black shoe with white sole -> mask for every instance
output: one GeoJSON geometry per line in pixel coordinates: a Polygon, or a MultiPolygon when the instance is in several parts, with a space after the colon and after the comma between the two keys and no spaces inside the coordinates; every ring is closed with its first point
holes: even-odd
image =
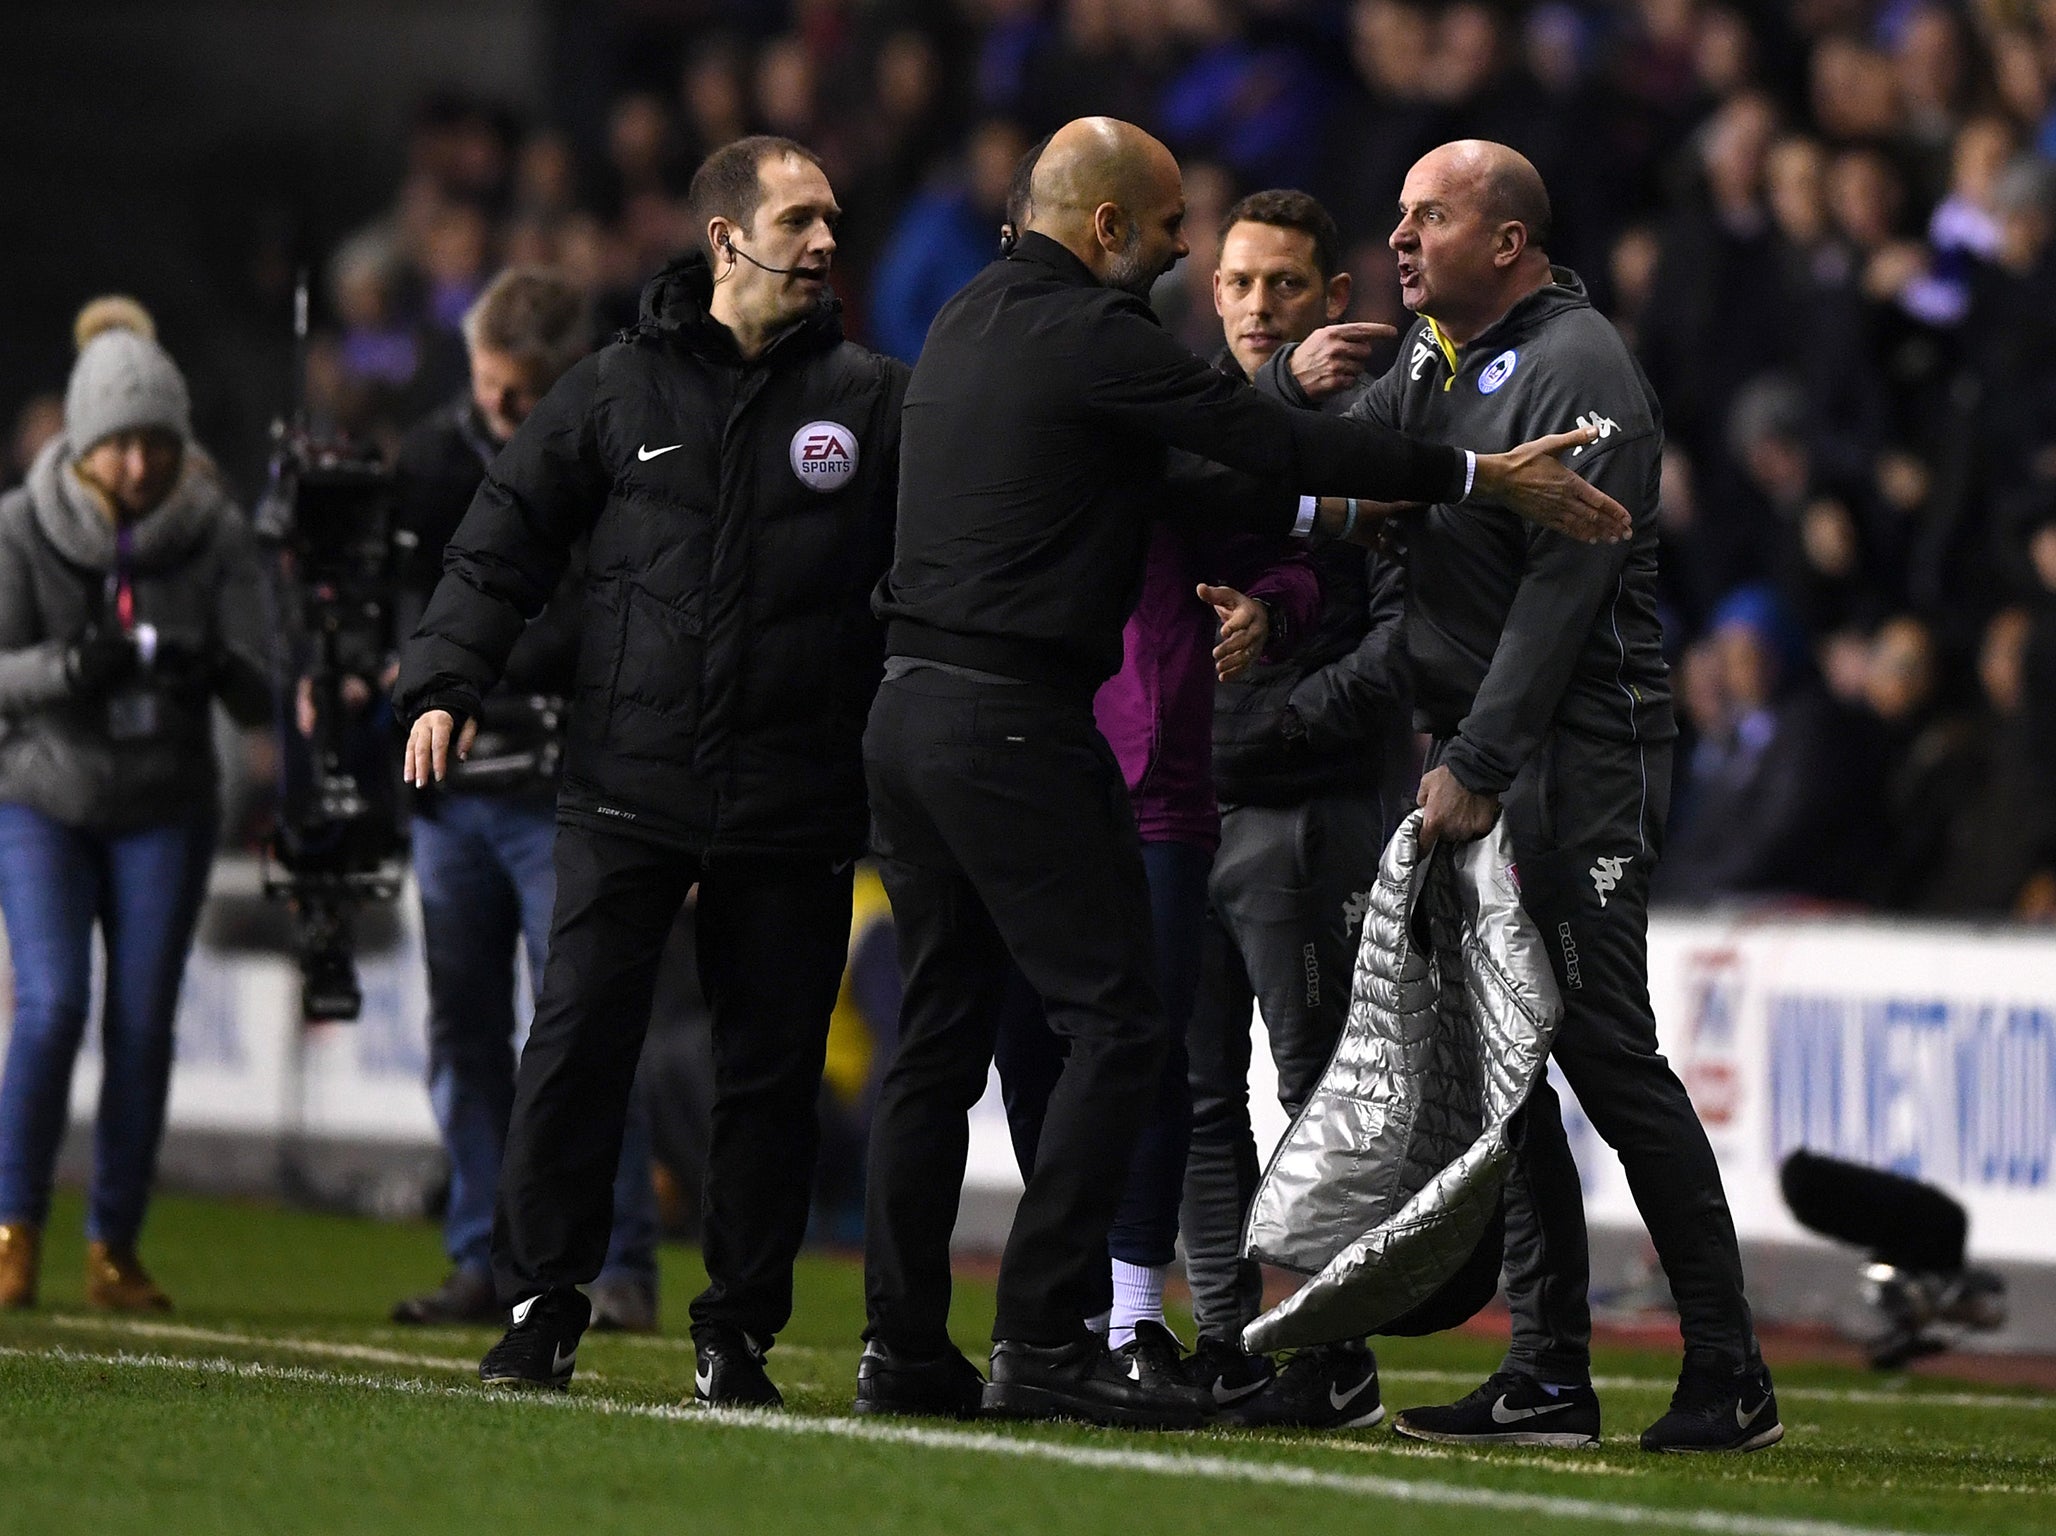
{"type": "Polygon", "coordinates": [[[693,1331],[696,1361],[693,1402],[702,1406],[721,1408],[772,1409],[783,1408],[783,1398],[764,1368],[764,1347],[740,1329],[719,1324],[702,1326],[693,1331]]]}
{"type": "Polygon", "coordinates": [[[1276,1376],[1276,1368],[1267,1356],[1250,1354],[1233,1341],[1202,1335],[1196,1343],[1194,1352],[1185,1362],[1186,1379],[1193,1385],[1207,1391],[1217,1409],[1225,1411],[1260,1393],[1276,1376]]]}
{"type": "Polygon", "coordinates": [[[1585,1449],[1600,1444],[1600,1410],[1596,1394],[1588,1384],[1562,1388],[1553,1394],[1532,1376],[1502,1369],[1465,1397],[1450,1405],[1408,1408],[1398,1413],[1393,1424],[1395,1434],[1413,1439],[1446,1444],[1502,1444],[1585,1449]]]}
{"type": "Polygon", "coordinates": [[[578,1344],[590,1320],[591,1308],[586,1296],[568,1286],[526,1298],[512,1307],[510,1325],[500,1341],[487,1352],[479,1367],[483,1385],[524,1389],[567,1389],[573,1374],[578,1344]]]}
{"type": "Polygon", "coordinates": [[[892,1349],[879,1339],[868,1340],[859,1362],[854,1408],[857,1413],[971,1419],[980,1414],[985,1380],[976,1367],[955,1348],[929,1359],[906,1356],[892,1349]]]}
{"type": "Polygon", "coordinates": [[[1064,1345],[1040,1346],[1008,1339],[995,1343],[991,1379],[983,1391],[983,1413],[995,1417],[1038,1420],[1071,1420],[1131,1428],[1198,1429],[1210,1416],[1213,1402],[1205,1392],[1180,1381],[1144,1381],[1140,1362],[1114,1355],[1096,1334],[1064,1345]]]}
{"type": "Polygon", "coordinates": [[[1222,1422],[1240,1426],[1333,1430],[1373,1427],[1384,1419],[1375,1354],[1361,1341],[1347,1341],[1296,1350],[1261,1391],[1221,1410],[1222,1422]]]}
{"type": "Polygon", "coordinates": [[[1760,1363],[1737,1370],[1731,1361],[1710,1350],[1688,1349],[1669,1411],[1641,1435],[1640,1445],[1645,1451],[1675,1453],[1739,1453],[1763,1449],[1778,1442],[1784,1435],[1769,1371],[1760,1363]]]}

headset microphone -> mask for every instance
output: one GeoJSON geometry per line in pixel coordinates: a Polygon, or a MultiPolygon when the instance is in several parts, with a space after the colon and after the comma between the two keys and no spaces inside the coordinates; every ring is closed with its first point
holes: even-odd
{"type": "Polygon", "coordinates": [[[732,258],[739,257],[762,270],[775,275],[814,275],[814,269],[796,267],[786,268],[769,265],[761,262],[747,252],[736,247],[728,236],[723,236],[721,243],[723,248],[732,258]]]}

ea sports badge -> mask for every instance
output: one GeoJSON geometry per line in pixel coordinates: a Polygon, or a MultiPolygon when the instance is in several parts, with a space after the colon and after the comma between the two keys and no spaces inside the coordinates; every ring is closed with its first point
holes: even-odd
{"type": "Polygon", "coordinates": [[[793,472],[802,484],[815,492],[828,493],[841,488],[855,473],[858,460],[858,445],[854,433],[835,421],[819,420],[802,426],[790,441],[789,459],[793,472]]]}
{"type": "Polygon", "coordinates": [[[1513,375],[1518,359],[1517,350],[1508,349],[1492,359],[1480,373],[1478,387],[1481,394],[1493,394],[1513,375]]]}

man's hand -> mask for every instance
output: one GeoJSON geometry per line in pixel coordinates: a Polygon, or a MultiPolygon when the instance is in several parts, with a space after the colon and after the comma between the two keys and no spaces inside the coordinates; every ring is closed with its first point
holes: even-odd
{"type": "Polygon", "coordinates": [[[1472,792],[1459,782],[1447,766],[1436,766],[1422,777],[1416,801],[1424,813],[1419,842],[1423,853],[1443,838],[1459,843],[1475,840],[1490,831],[1501,811],[1497,798],[1472,792]]]}
{"type": "Polygon", "coordinates": [[[1379,341],[1398,334],[1393,326],[1372,322],[1347,322],[1314,330],[1292,353],[1288,364],[1296,381],[1311,400],[1321,401],[1355,384],[1362,376],[1379,341]]]}
{"type": "Polygon", "coordinates": [[[1259,658],[1269,638],[1269,614],[1261,602],[1229,587],[1200,584],[1196,589],[1200,599],[1212,605],[1220,625],[1221,637],[1213,652],[1218,679],[1223,682],[1234,681],[1259,658]]]}
{"type": "MultiPolygon", "coordinates": [[[[417,787],[425,787],[432,781],[439,783],[446,777],[452,737],[456,732],[454,716],[446,710],[433,709],[423,713],[414,723],[406,745],[402,780],[417,787]]],[[[457,756],[460,761],[467,757],[478,732],[478,721],[474,718],[466,721],[457,741],[457,756]]]]}
{"type": "Polygon", "coordinates": [[[1632,518],[1618,502],[1559,463],[1556,455],[1591,444],[1599,438],[1597,427],[1582,426],[1571,431],[1542,437],[1502,454],[1478,454],[1473,496],[1497,503],[1527,519],[1586,543],[1614,543],[1626,540],[1632,532],[1632,518]]]}

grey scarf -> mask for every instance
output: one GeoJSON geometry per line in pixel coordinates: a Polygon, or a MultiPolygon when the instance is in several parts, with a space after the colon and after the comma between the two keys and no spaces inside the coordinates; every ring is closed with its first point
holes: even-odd
{"type": "MultiPolygon", "coordinates": [[[[29,470],[26,483],[38,527],[67,561],[90,570],[108,570],[115,564],[116,527],[97,492],[79,477],[67,438],[61,434],[44,447],[29,470]]],[[[178,564],[202,541],[229,500],[212,460],[196,445],[188,441],[179,477],[163,502],[131,526],[130,562],[135,571],[144,572],[178,564]]]]}

